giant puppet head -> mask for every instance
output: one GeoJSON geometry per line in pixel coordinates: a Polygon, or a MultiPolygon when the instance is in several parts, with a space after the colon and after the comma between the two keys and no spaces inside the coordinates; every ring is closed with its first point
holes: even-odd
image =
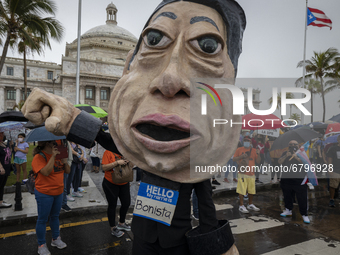
{"type": "Polygon", "coordinates": [[[144,29],[134,52],[130,52],[126,64],[123,75],[113,90],[110,103],[109,124],[110,132],[119,150],[125,157],[144,170],[174,181],[183,182],[197,182],[211,177],[209,173],[201,174],[193,178],[190,174],[190,162],[205,165],[210,162],[214,164],[223,164],[227,162],[236,147],[239,137],[240,125],[228,126],[212,127],[212,118],[231,119],[235,122],[240,121],[240,116],[232,116],[232,98],[230,92],[221,93],[221,98],[224,104],[222,109],[217,110],[214,116],[195,117],[195,121],[190,114],[191,108],[197,105],[191,100],[204,92],[196,90],[191,81],[209,78],[235,81],[238,59],[241,52],[242,37],[245,26],[245,16],[241,7],[233,0],[191,0],[187,1],[169,0],[164,0],[157,8],[148,21],[144,29]]]}

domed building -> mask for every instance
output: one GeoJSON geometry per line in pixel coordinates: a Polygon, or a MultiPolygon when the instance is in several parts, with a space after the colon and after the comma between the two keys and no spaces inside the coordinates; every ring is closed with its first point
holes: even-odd
{"type": "MultiPolygon", "coordinates": [[[[106,9],[107,19],[106,24],[95,27],[82,34],[80,44],[80,93],[79,95],[80,103],[95,105],[107,110],[111,92],[119,79],[122,75],[128,52],[133,49],[137,43],[137,38],[127,30],[117,25],[117,14],[118,10],[114,4],[110,3],[106,9]]],[[[60,77],[62,96],[68,99],[70,102],[75,103],[76,93],[76,75],[77,53],[77,39],[66,45],[65,56],[62,57],[62,68],[60,77]]]]}
{"type": "MultiPolygon", "coordinates": [[[[106,9],[106,24],[95,27],[87,31],[81,36],[80,61],[80,103],[84,103],[98,106],[107,111],[111,93],[115,85],[122,75],[127,55],[130,50],[134,49],[137,43],[137,38],[125,29],[117,25],[117,14],[118,10],[114,4],[110,3],[106,9]]],[[[36,60],[27,60],[27,82],[28,94],[36,87],[57,95],[62,96],[74,104],[76,100],[76,76],[77,54],[77,39],[70,43],[66,43],[65,55],[63,55],[61,64],[36,60]]],[[[12,110],[15,105],[18,105],[24,94],[23,59],[19,58],[6,57],[4,68],[0,76],[0,113],[7,110],[12,110]]],[[[248,87],[247,84],[257,87],[253,84],[263,83],[258,79],[237,78],[237,85],[248,87]]],[[[260,90],[254,90],[253,99],[254,107],[259,110],[260,98],[260,90]]],[[[296,79],[290,79],[286,84],[294,84],[296,79]]],[[[245,100],[247,102],[246,89],[242,89],[245,95],[245,100]]],[[[250,112],[246,106],[245,113],[250,112]]]]}

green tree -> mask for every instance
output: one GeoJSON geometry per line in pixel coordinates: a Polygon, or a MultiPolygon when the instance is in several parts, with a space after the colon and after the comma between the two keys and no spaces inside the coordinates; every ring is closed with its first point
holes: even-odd
{"type": "MultiPolygon", "coordinates": [[[[281,108],[281,93],[278,93],[277,96],[277,110],[279,110],[280,112],[281,108]]],[[[287,93],[286,94],[286,98],[288,99],[292,99],[294,98],[294,94],[289,92],[287,93]]],[[[273,98],[271,96],[268,100],[268,102],[271,106],[273,102],[273,98]]],[[[280,113],[281,119],[281,120],[283,119],[282,115],[280,113]]]]}
{"type": "Polygon", "coordinates": [[[28,29],[27,34],[30,36],[31,40],[28,40],[24,37],[20,38],[19,42],[17,43],[18,53],[23,54],[24,68],[24,93],[23,100],[25,101],[27,97],[27,58],[26,58],[29,53],[32,53],[37,52],[40,56],[40,54],[43,50],[43,45],[45,44],[42,39],[41,37],[35,35],[30,31],[28,29]]]}
{"type": "Polygon", "coordinates": [[[296,86],[298,87],[302,87],[310,91],[311,95],[311,122],[313,122],[313,108],[314,110],[313,103],[313,99],[315,94],[321,94],[321,83],[318,81],[314,79],[309,79],[305,81],[305,85],[304,86],[300,86],[302,85],[302,79],[296,81],[296,86]]]}
{"type": "MultiPolygon", "coordinates": [[[[337,58],[339,57],[339,53],[337,49],[333,48],[329,48],[324,52],[314,52],[313,56],[310,60],[306,60],[305,64],[301,61],[299,62],[297,67],[302,67],[305,65],[306,71],[306,78],[310,78],[314,76],[316,79],[320,81],[322,101],[323,101],[323,121],[325,121],[326,108],[325,101],[325,94],[328,92],[325,89],[326,85],[323,78],[337,79],[338,75],[336,72],[337,64],[337,58]]],[[[299,81],[302,80],[302,77],[297,80],[299,81]]]]}
{"type": "Polygon", "coordinates": [[[19,103],[14,105],[13,107],[13,111],[14,110],[17,108],[20,112],[25,102],[24,100],[20,100],[20,102],[19,103]]]}
{"type": "Polygon", "coordinates": [[[298,122],[298,124],[301,120],[301,118],[299,114],[295,113],[293,113],[292,115],[291,113],[290,119],[292,119],[298,122]]]}
{"type": "Polygon", "coordinates": [[[0,36],[5,38],[2,54],[0,61],[0,75],[3,68],[8,49],[11,43],[16,42],[19,38],[24,39],[26,45],[29,45],[34,48],[35,43],[33,39],[30,35],[33,35],[41,38],[43,45],[51,48],[50,42],[50,38],[60,41],[62,37],[64,29],[58,20],[54,18],[57,8],[55,2],[52,0],[2,0],[0,3],[0,36]]]}
{"type": "Polygon", "coordinates": [[[327,80],[326,83],[325,82],[327,88],[325,89],[325,93],[327,93],[337,89],[340,89],[340,57],[336,57],[334,61],[335,61],[334,66],[334,78],[332,79],[327,80]]]}

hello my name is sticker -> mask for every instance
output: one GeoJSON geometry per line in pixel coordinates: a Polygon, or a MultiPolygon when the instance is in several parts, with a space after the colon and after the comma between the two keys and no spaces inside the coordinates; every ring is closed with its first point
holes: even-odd
{"type": "Polygon", "coordinates": [[[179,193],[178,191],[165,188],[141,182],[136,200],[133,214],[137,216],[142,217],[156,221],[164,224],[170,226],[175,211],[179,193]]]}

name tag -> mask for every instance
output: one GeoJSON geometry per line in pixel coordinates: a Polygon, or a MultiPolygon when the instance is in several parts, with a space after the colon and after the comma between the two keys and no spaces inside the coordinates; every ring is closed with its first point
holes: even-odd
{"type": "Polygon", "coordinates": [[[135,204],[134,211],[133,215],[153,220],[159,222],[168,226],[170,226],[176,207],[178,199],[179,192],[174,190],[164,188],[146,183],[141,182],[135,204]]]}

